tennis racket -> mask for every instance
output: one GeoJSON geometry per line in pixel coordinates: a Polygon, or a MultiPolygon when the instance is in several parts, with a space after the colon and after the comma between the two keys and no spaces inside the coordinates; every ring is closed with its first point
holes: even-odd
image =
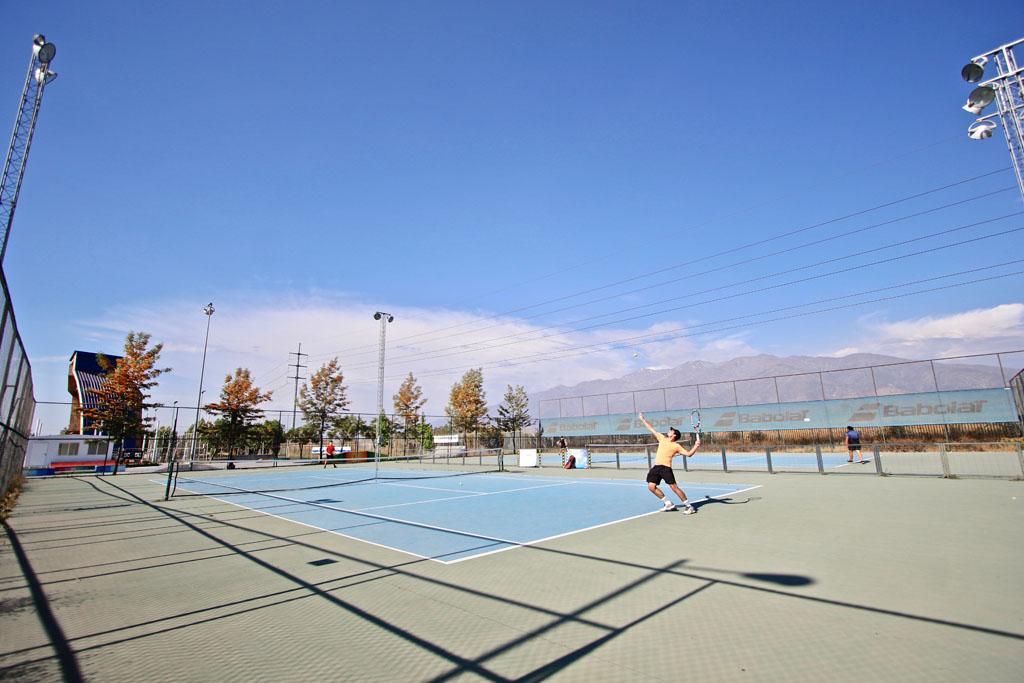
{"type": "Polygon", "coordinates": [[[701,426],[701,419],[700,412],[695,409],[691,411],[690,416],[692,430],[697,437],[699,437],[701,426]]]}

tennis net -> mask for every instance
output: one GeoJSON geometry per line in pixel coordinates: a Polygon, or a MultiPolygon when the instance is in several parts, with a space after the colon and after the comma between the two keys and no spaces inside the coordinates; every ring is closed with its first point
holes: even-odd
{"type": "Polygon", "coordinates": [[[200,496],[215,496],[270,493],[329,488],[383,480],[411,480],[462,476],[504,471],[503,458],[500,448],[462,453],[458,456],[438,456],[431,454],[380,458],[379,462],[372,457],[347,457],[311,460],[254,460],[192,461],[178,462],[168,469],[167,497],[200,496]]]}

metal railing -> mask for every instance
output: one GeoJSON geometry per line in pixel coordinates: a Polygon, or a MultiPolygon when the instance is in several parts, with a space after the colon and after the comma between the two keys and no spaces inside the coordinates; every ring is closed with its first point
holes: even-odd
{"type": "MultiPolygon", "coordinates": [[[[951,478],[991,478],[1024,479],[1024,451],[1020,440],[995,442],[942,442],[890,444],[866,443],[852,452],[843,444],[776,444],[703,448],[690,458],[676,457],[673,465],[676,470],[695,471],[840,474],[901,475],[932,476],[951,478]]],[[[653,466],[657,444],[589,444],[581,449],[569,449],[577,458],[577,466],[592,469],[642,470],[653,466]]],[[[541,448],[538,453],[538,467],[562,467],[566,459],[559,448],[541,448]]]]}

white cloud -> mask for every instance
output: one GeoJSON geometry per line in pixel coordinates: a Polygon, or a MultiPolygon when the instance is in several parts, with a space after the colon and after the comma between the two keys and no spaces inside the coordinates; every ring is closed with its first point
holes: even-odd
{"type": "Polygon", "coordinates": [[[912,358],[926,358],[1014,350],[1024,347],[1024,303],[1009,303],[987,308],[970,310],[945,316],[933,316],[893,321],[887,321],[875,315],[859,321],[855,328],[864,331],[855,343],[832,352],[828,355],[840,356],[861,352],[879,353],[912,358]]]}
{"type": "MultiPolygon", "coordinates": [[[[544,329],[542,325],[511,318],[492,319],[476,313],[449,309],[434,310],[383,305],[396,319],[388,325],[384,402],[387,410],[402,379],[411,370],[423,388],[429,414],[442,414],[451,385],[470,367],[483,367],[489,404],[499,403],[507,384],[523,385],[531,392],[587,380],[615,378],[633,372],[641,366],[670,367],[695,358],[722,359],[754,352],[739,336],[716,339],[680,338],[639,344],[617,343],[620,339],[646,334],[678,332],[678,326],[663,322],[641,329],[596,329],[580,332],[544,329]],[[580,354],[577,348],[599,344],[599,351],[580,354]],[[537,354],[554,359],[537,363],[537,354]],[[608,351],[609,344],[623,347],[608,351]]],[[[249,367],[261,388],[274,390],[273,407],[290,411],[295,390],[295,350],[302,343],[302,378],[336,355],[344,371],[353,410],[374,411],[376,402],[379,323],[372,318],[377,308],[347,296],[321,294],[304,298],[286,296],[273,300],[239,294],[219,297],[212,317],[203,383],[205,402],[215,399],[225,376],[237,367],[249,367]]],[[[153,343],[164,343],[161,364],[174,370],[162,377],[153,399],[166,404],[196,406],[207,319],[197,303],[174,302],[109,309],[96,319],[78,322],[81,333],[76,348],[118,354],[129,330],[150,332],[153,343]]],[[[51,368],[36,367],[36,396],[44,400],[67,400],[66,366],[55,362],[51,368]]]]}

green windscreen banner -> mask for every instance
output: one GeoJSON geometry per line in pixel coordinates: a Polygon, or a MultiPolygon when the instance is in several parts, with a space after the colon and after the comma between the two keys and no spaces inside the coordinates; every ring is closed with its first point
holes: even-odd
{"type": "MultiPolygon", "coordinates": [[[[993,423],[1017,422],[1018,418],[1010,390],[999,388],[917,393],[887,396],[757,405],[701,408],[701,432],[760,431],[844,427],[848,425],[861,427],[993,423]]],[[[614,414],[577,417],[542,418],[540,422],[545,436],[629,435],[647,433],[635,413],[614,414]]],[[[644,412],[644,416],[656,430],[663,432],[672,426],[685,433],[690,430],[690,407],[676,410],[644,412]]]]}

